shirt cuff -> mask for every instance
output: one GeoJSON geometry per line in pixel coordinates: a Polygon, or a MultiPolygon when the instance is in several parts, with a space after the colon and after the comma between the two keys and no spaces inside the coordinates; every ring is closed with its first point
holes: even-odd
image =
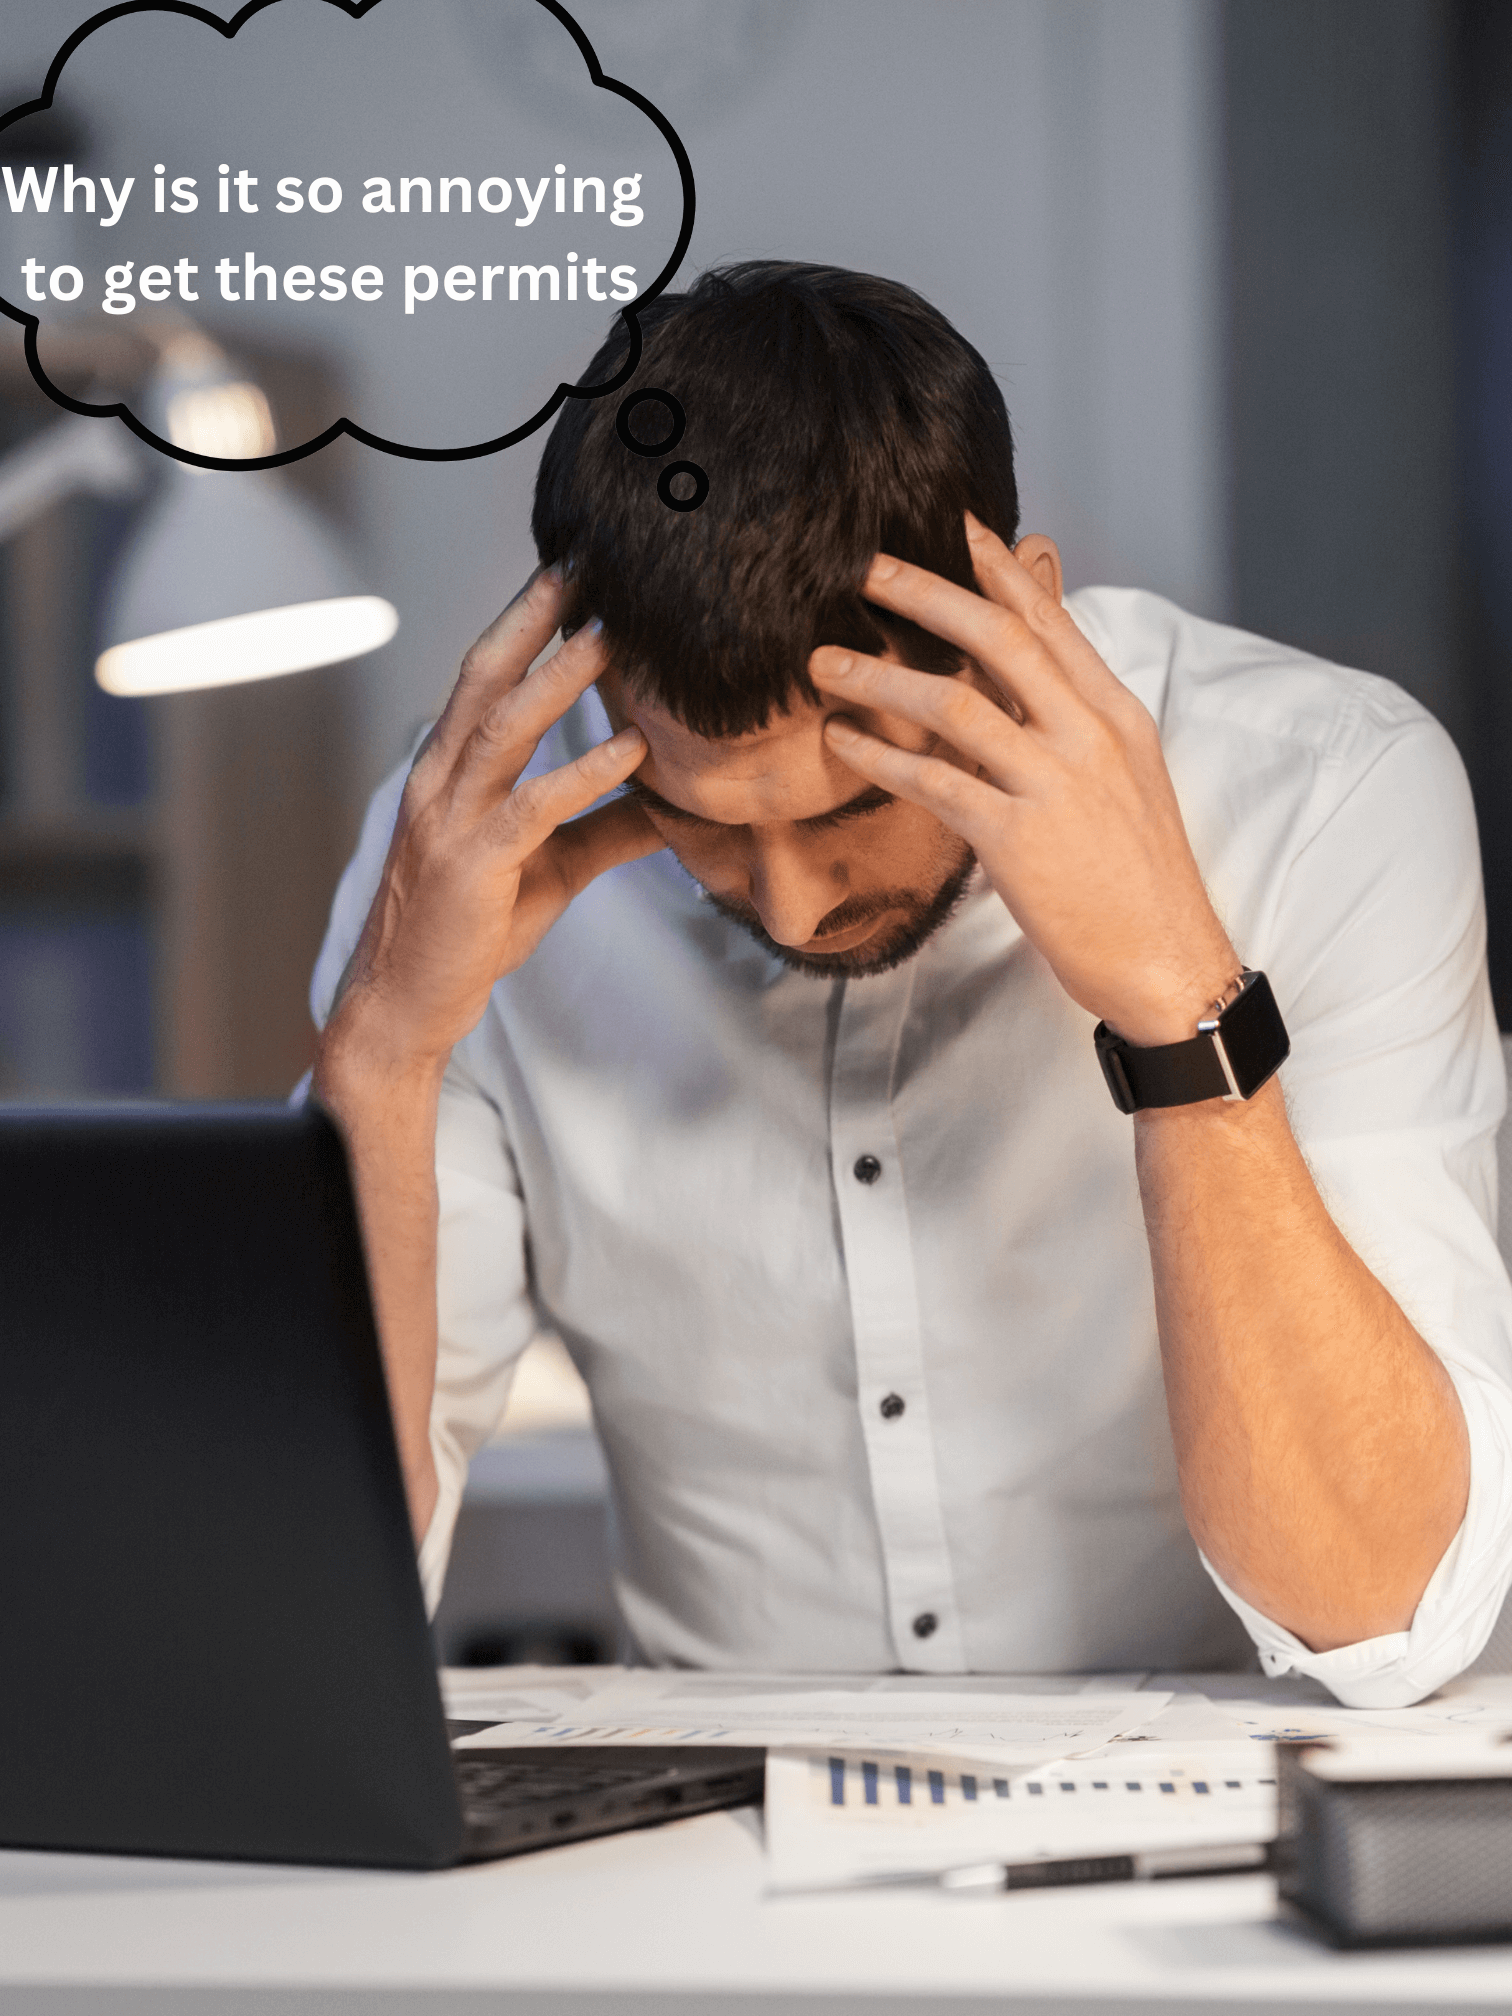
{"type": "MultiPolygon", "coordinates": [[[[1299,1638],[1243,1600],[1225,1582],[1204,1554],[1202,1562],[1225,1598],[1239,1616],[1257,1646],[1263,1671],[1272,1678],[1294,1673],[1310,1676],[1322,1682],[1346,1708],[1391,1708],[1409,1705],[1442,1683],[1436,1679],[1426,1687],[1415,1685],[1409,1677],[1411,1630],[1386,1634],[1320,1653],[1310,1650],[1299,1638]]],[[[1434,1575],[1441,1574],[1450,1557],[1447,1553],[1434,1575]]],[[[1458,1548],[1458,1535],[1449,1552],[1458,1548]]]]}

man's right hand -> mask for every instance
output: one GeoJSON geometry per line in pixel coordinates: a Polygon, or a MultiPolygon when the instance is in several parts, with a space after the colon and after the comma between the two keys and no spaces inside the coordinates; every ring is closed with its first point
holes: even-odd
{"type": "Polygon", "coordinates": [[[413,764],[376,895],[318,1050],[314,1092],[343,1127],[351,1163],[398,1447],[417,1543],[430,1527],[440,1491],[429,1428],[437,1352],[437,1238],[436,1127],[442,1076],[453,1045],[480,1020],[495,982],[523,962],[573,897],[601,871],[658,850],[664,843],[636,804],[621,800],[577,818],[636,769],[646,750],[638,729],[627,729],[556,771],[518,783],[541,738],[605,668],[597,631],[581,631],[533,673],[528,668],[558,627],[562,597],[559,579],[545,573],[533,581],[468,652],[447,707],[413,764]]]}
{"type": "Polygon", "coordinates": [[[479,1021],[495,982],[523,963],[577,892],[608,868],[655,851],[665,844],[638,806],[622,799],[578,819],[594,801],[626,779],[646,754],[640,730],[628,728],[559,769],[518,785],[539,741],[604,669],[606,657],[595,626],[579,632],[533,672],[527,670],[558,626],[563,592],[556,574],[536,576],[468,652],[444,713],[420,750],[408,778],[380,883],[344,981],[322,1051],[352,1042],[398,1069],[443,1066],[454,1044],[479,1021]]]}

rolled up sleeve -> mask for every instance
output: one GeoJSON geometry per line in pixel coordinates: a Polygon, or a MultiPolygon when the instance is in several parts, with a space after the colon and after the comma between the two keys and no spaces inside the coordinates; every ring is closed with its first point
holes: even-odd
{"type": "Polygon", "coordinates": [[[1465,1669],[1483,1648],[1497,1622],[1512,1573],[1507,1537],[1512,1524],[1508,1452],[1512,1444],[1512,1404],[1502,1384],[1477,1378],[1445,1360],[1465,1413],[1471,1452],[1471,1487],[1465,1518],[1430,1579],[1407,1631],[1387,1634],[1323,1652],[1313,1652],[1301,1640],[1238,1596],[1203,1556],[1205,1566],[1254,1639],[1264,1671],[1270,1675],[1303,1674],[1320,1680],[1345,1706],[1364,1709],[1401,1707],[1423,1699],[1465,1669]]]}
{"type": "Polygon", "coordinates": [[[1349,1707],[1394,1707],[1420,1699],[1469,1666],[1491,1635],[1512,1578],[1512,1284],[1497,1245],[1496,1132],[1505,1108],[1505,1070],[1485,969],[1485,925],[1475,820],[1463,769],[1447,735],[1402,696],[1369,681],[1390,719],[1360,719],[1353,745],[1339,748],[1324,814],[1290,873],[1266,958],[1292,1034],[1293,1056],[1281,1075],[1296,1136],[1335,1223],[1446,1367],[1464,1411],[1470,1450],[1470,1487],[1464,1520],[1427,1584],[1408,1630],[1319,1653],[1247,1603],[1207,1568],[1253,1637],[1267,1673],[1315,1676],[1349,1707]]]}

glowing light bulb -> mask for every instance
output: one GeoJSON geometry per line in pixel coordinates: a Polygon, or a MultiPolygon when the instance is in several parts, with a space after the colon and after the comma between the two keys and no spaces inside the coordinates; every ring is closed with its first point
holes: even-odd
{"type": "Polygon", "coordinates": [[[117,644],[103,652],[96,663],[95,678],[103,690],[119,696],[137,697],[236,684],[293,673],[359,656],[386,644],[396,632],[399,618],[392,604],[377,596],[359,595],[316,600],[202,622],[117,644]]]}

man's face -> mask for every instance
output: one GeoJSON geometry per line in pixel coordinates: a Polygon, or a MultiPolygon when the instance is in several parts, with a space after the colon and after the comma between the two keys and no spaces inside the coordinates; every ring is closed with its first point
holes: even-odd
{"type": "Polygon", "coordinates": [[[598,684],[613,726],[638,725],[650,752],[628,786],[679,861],[721,910],[794,968],[824,976],[885,972],[913,954],[954,909],[975,863],[970,849],[931,814],[866,784],[828,749],[821,734],[824,721],[841,710],[898,746],[961,761],[948,747],[896,715],[800,701],[753,734],[717,740],[694,734],[662,709],[633,695],[611,671],[598,684]]]}

